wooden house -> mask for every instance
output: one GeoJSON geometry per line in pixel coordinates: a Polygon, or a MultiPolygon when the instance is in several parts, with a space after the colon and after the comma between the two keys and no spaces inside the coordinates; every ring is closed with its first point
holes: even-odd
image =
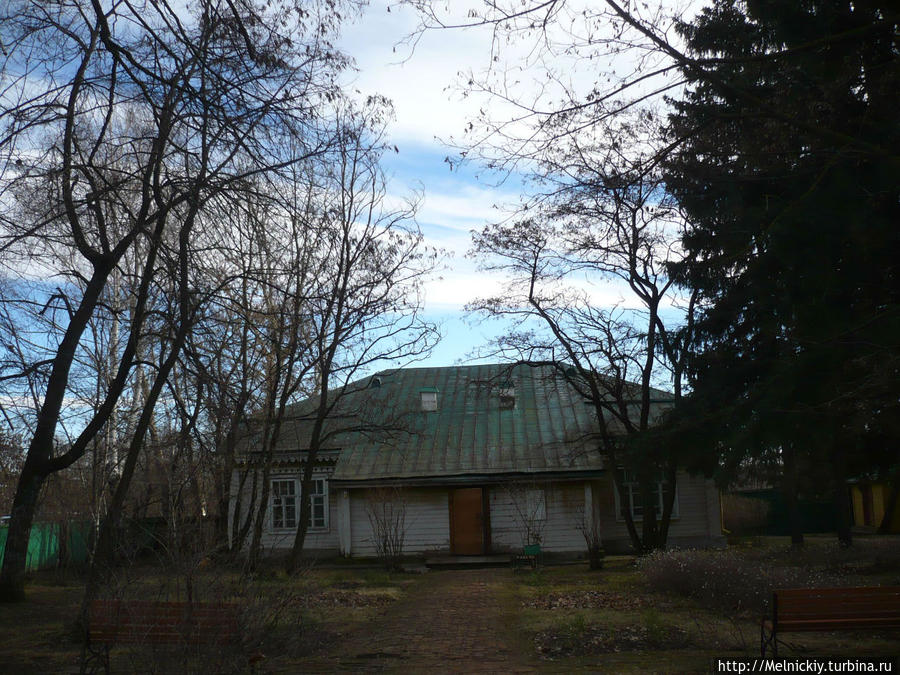
{"type": "MultiPolygon", "coordinates": [[[[385,371],[351,386],[328,421],[328,438],[315,459],[312,507],[306,549],[362,557],[376,555],[375,507],[393,499],[403,520],[404,554],[480,555],[520,550],[524,544],[539,541],[544,552],[577,555],[586,553],[585,528],[598,530],[607,553],[631,549],[622,513],[628,507],[639,521],[641,505],[635,485],[627,484],[628,504],[621,503],[599,450],[594,411],[552,367],[477,365],[434,368],[410,368],[385,371]]],[[[264,548],[274,551],[292,546],[297,523],[301,477],[311,425],[311,402],[303,402],[293,409],[271,458],[270,492],[264,548]]],[[[675,508],[669,534],[670,545],[698,547],[722,546],[719,493],[710,480],[678,473],[675,508]]],[[[260,466],[264,461],[251,434],[246,441],[239,470],[260,466]]],[[[655,391],[657,414],[671,404],[671,395],[655,391]]]]}

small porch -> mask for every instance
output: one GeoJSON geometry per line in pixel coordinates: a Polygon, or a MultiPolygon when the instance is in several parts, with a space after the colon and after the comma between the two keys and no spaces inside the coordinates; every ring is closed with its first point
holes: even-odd
{"type": "Polygon", "coordinates": [[[476,568],[509,567],[511,560],[511,554],[475,555],[460,555],[446,554],[426,557],[425,562],[425,566],[430,569],[469,569],[476,568]]]}

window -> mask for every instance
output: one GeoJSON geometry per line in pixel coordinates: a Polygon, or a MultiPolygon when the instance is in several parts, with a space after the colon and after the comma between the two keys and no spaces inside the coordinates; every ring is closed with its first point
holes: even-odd
{"type": "MultiPolygon", "coordinates": [[[[299,504],[298,499],[301,483],[300,479],[277,479],[272,481],[272,514],[271,521],[273,529],[285,529],[296,530],[298,524],[299,504]]],[[[327,481],[323,478],[314,478],[312,482],[312,489],[310,493],[310,511],[309,528],[313,530],[318,529],[324,529],[328,527],[328,506],[327,481]]]]}
{"type": "Polygon", "coordinates": [[[515,389],[513,385],[508,385],[500,389],[500,409],[514,409],[516,400],[515,395],[515,389]]]}
{"type": "MultiPolygon", "coordinates": [[[[627,503],[623,504],[620,499],[619,491],[615,489],[615,495],[617,507],[617,515],[619,520],[625,520],[626,508],[630,509],[633,519],[642,520],[644,513],[642,495],[636,477],[623,470],[623,486],[627,503]]],[[[660,517],[663,511],[665,494],[668,490],[668,483],[658,479],[653,486],[653,501],[655,508],[655,517],[660,517]]],[[[672,517],[678,517],[678,500],[676,494],[672,510],[672,517]]]]}
{"type": "Polygon", "coordinates": [[[272,480],[272,525],[274,529],[296,529],[297,525],[296,480],[272,480]]]}
{"type": "Polygon", "coordinates": [[[312,484],[312,489],[310,495],[311,509],[309,527],[312,529],[323,529],[327,527],[327,502],[326,481],[323,479],[313,479],[312,484]]]}
{"type": "Polygon", "coordinates": [[[424,411],[436,411],[438,407],[437,391],[431,390],[424,390],[420,392],[421,398],[421,409],[424,411]]]}

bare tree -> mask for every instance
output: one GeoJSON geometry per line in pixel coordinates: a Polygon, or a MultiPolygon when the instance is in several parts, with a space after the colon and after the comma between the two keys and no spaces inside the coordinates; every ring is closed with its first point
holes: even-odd
{"type": "MultiPolygon", "coordinates": [[[[216,519],[215,548],[220,551],[231,550],[231,541],[239,551],[243,541],[237,541],[237,535],[229,540],[229,511],[232,500],[232,480],[236,465],[236,449],[239,436],[247,431],[247,419],[256,388],[256,353],[250,347],[250,322],[238,320],[220,302],[199,326],[195,327],[187,353],[188,363],[184,366],[195,373],[198,388],[202,387],[204,394],[200,424],[196,425],[195,439],[200,453],[200,460],[212,477],[215,498],[213,510],[216,519]]],[[[240,505],[235,511],[234,533],[238,534],[241,510],[240,505]]],[[[247,481],[250,469],[245,467],[240,477],[239,488],[247,481]]],[[[243,276],[239,283],[245,287],[248,280],[243,276]]],[[[240,488],[234,496],[240,500],[240,488]]]]}
{"type": "MultiPolygon", "coordinates": [[[[452,141],[461,150],[460,160],[482,159],[488,167],[508,171],[529,170],[528,165],[565,137],[579,136],[585,129],[595,128],[627,111],[633,112],[662,103],[663,97],[678,94],[689,79],[708,83],[722,98],[739,100],[754,114],[847,148],[865,157],[896,158],[896,149],[884,142],[875,142],[836,123],[815,124],[806,116],[794,115],[750,86],[722,76],[719,67],[724,63],[745,63],[750,67],[764,61],[774,63],[794,51],[805,52],[865,36],[893,34],[897,15],[876,5],[871,8],[870,19],[864,26],[851,25],[796,48],[776,44],[735,57],[688,51],[680,28],[688,24],[698,7],[696,3],[655,0],[648,2],[622,2],[618,0],[489,0],[466,7],[464,16],[455,5],[427,0],[405,0],[420,16],[420,25],[405,41],[413,47],[428,30],[487,30],[492,43],[480,71],[463,73],[458,84],[465,95],[487,99],[477,118],[467,124],[464,138],[452,141]]],[[[680,138],[655,148],[661,157],[679,144],[680,138]]]]}
{"type": "Polygon", "coordinates": [[[52,5],[28,0],[4,8],[2,70],[10,82],[2,99],[0,181],[3,265],[21,278],[55,279],[55,289],[35,292],[31,315],[54,310],[67,313],[56,331],[36,347],[46,355],[30,360],[9,376],[14,394],[34,391],[33,430],[18,485],[0,583],[0,597],[6,600],[24,597],[25,552],[37,498],[47,477],[81,458],[107,424],[134,372],[140,345],[156,318],[155,298],[167,297],[175,303],[161,340],[155,376],[148,388],[108,514],[116,518],[156,402],[188,334],[198,302],[190,266],[197,253],[193,248],[197,220],[211,198],[239,187],[248,177],[270,175],[302,157],[320,153],[330,140],[319,124],[319,104],[334,91],[334,74],[345,63],[326,41],[339,20],[333,5],[298,16],[286,2],[263,10],[248,2],[205,0],[181,16],[167,3],[149,0],[138,7],[128,4],[61,2],[52,5]],[[55,437],[77,358],[115,269],[126,275],[126,253],[140,250],[128,326],[120,326],[123,343],[97,409],[80,420],[79,430],[63,452],[55,452],[55,437]],[[162,273],[173,273],[175,295],[155,294],[162,273]],[[282,148],[289,146],[304,149],[286,157],[282,148]]]}
{"type": "Polygon", "coordinates": [[[230,357],[243,360],[235,383],[247,410],[221,425],[220,436],[234,472],[234,451],[240,438],[252,440],[251,461],[240,466],[231,514],[231,550],[248,549],[247,568],[253,570],[258,563],[269,506],[272,463],[278,446],[295,441],[304,454],[298,527],[288,569],[296,570],[309,522],[312,473],[319,450],[345,429],[326,424],[341,401],[355,389],[349,383],[378,363],[414,358],[429,349],[436,332],[419,317],[421,282],[434,266],[436,253],[425,249],[413,219],[414,204],[390,210],[384,206],[384,183],[378,164],[383,147],[383,125],[388,109],[385,101],[373,97],[359,110],[345,100],[337,99],[338,136],[329,154],[291,166],[289,181],[260,191],[240,218],[247,220],[246,235],[238,235],[239,258],[233,262],[245,269],[231,293],[228,313],[244,324],[230,357]],[[283,437],[285,427],[295,428],[300,414],[309,433],[297,439],[283,437]],[[309,399],[299,413],[297,403],[309,399]]]}
{"type": "Polygon", "coordinates": [[[623,124],[610,124],[596,133],[571,138],[544,157],[538,178],[546,189],[520,209],[521,220],[489,226],[474,235],[474,251],[484,269],[502,271],[511,277],[501,296],[473,302],[470,308],[490,316],[511,318],[517,327],[497,343],[500,353],[523,362],[550,363],[594,409],[598,427],[598,450],[608,458],[622,505],[630,504],[623,471],[636,478],[641,498],[642,530],[638,535],[630,507],[622,510],[634,549],[642,552],[664,545],[674,500],[676,456],[632,442],[647,433],[658,420],[661,407],[671,406],[680,394],[684,367],[680,332],[692,323],[693,301],[683,298],[667,272],[667,265],[680,257],[676,244],[681,228],[677,207],[667,194],[652,153],[646,152],[655,129],[652,119],[636,117],[623,124]],[[622,299],[610,308],[592,294],[611,287],[622,299]],[[667,488],[662,510],[658,513],[657,483],[662,479],[667,488]],[[669,396],[655,387],[671,377],[677,394],[669,396]],[[674,306],[686,301],[686,314],[674,306]]]}
{"type": "Polygon", "coordinates": [[[316,180],[294,181],[289,188],[290,200],[285,211],[276,207],[258,215],[265,227],[258,230],[259,267],[253,274],[257,299],[247,298],[246,319],[253,327],[251,332],[254,348],[261,351],[263,397],[261,409],[254,419],[259,435],[258,444],[260,459],[254,468],[253,481],[259,480],[258,489],[252,490],[246,525],[251,533],[247,569],[255,569],[259,558],[269,499],[271,466],[290,404],[307,393],[307,377],[313,369],[311,349],[311,320],[313,298],[319,293],[318,275],[321,261],[319,238],[327,234],[320,225],[315,197],[320,187],[316,180]]]}
{"type": "Polygon", "coordinates": [[[322,288],[311,317],[311,349],[314,380],[311,390],[316,402],[302,476],[298,528],[288,562],[288,571],[297,570],[310,519],[310,500],[314,463],[320,449],[337,434],[350,430],[333,425],[328,431],[324,423],[344,398],[355,390],[351,383],[376,365],[407,362],[428,353],[438,337],[436,329],[422,318],[422,283],[435,268],[439,252],[426,248],[415,220],[414,202],[394,209],[385,204],[385,182],[378,163],[383,150],[383,100],[370,100],[362,111],[346,110],[344,133],[337,162],[332,167],[324,210],[324,251],[318,276],[322,288]]]}

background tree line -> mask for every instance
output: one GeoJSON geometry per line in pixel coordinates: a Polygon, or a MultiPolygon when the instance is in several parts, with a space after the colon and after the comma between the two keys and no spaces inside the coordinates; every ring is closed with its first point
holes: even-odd
{"type": "MultiPolygon", "coordinates": [[[[77,472],[95,532],[88,597],[97,590],[115,559],[125,517],[142,503],[135,477],[155,475],[165,487],[158,496],[173,548],[195,536],[190,529],[209,512],[218,516],[213,546],[229,548],[227,516],[237,440],[253,421],[263,424],[262,445],[266,473],[289,404],[316,394],[325,417],[353,375],[381,360],[411,358],[429,349],[435,331],[420,318],[420,282],[433,269],[436,253],[425,248],[414,219],[416,202],[387,207],[379,162],[390,104],[378,97],[353,102],[337,85],[348,60],[332,45],[343,15],[358,10],[358,3],[203,0],[181,10],[159,1],[127,2],[19,0],[0,9],[3,88],[0,98],[0,284],[0,359],[4,444],[21,447],[21,466],[4,461],[4,490],[13,492],[0,595],[5,601],[23,598],[27,541],[42,498],[54,489],[51,476],[77,472]]],[[[257,498],[234,513],[237,548],[249,541],[252,565],[259,548],[269,482],[262,477],[257,498]]],[[[300,523],[309,511],[310,470],[306,471],[300,523]]]]}

